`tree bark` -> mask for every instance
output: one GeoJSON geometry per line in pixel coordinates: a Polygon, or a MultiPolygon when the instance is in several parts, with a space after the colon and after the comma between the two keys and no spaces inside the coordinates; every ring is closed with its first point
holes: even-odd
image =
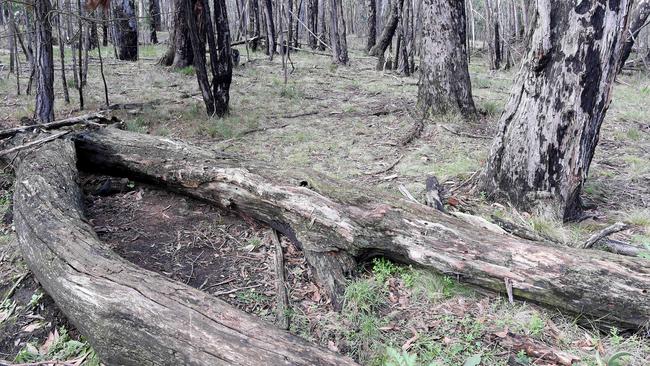
{"type": "MultiPolygon", "coordinates": [[[[192,46],[189,36],[189,31],[187,27],[187,15],[184,3],[184,0],[174,0],[174,24],[173,29],[170,35],[169,47],[165,55],[160,59],[159,64],[166,66],[171,66],[176,69],[194,65],[194,60],[192,46]]],[[[199,38],[205,50],[205,34],[203,24],[203,15],[202,6],[197,4],[198,0],[193,0],[193,12],[196,17],[199,28],[199,38]]]]}
{"type": "Polygon", "coordinates": [[[255,52],[259,46],[260,28],[259,5],[259,0],[248,0],[249,4],[249,15],[248,13],[249,20],[248,27],[249,39],[253,39],[250,44],[251,46],[251,50],[255,52]]]}
{"type": "Polygon", "coordinates": [[[326,0],[317,0],[318,16],[318,37],[320,41],[318,44],[318,49],[323,52],[328,44],[326,35],[327,33],[327,28],[325,19],[326,9],[326,0]]]}
{"type": "Polygon", "coordinates": [[[264,0],[264,8],[266,20],[267,30],[267,53],[269,57],[271,61],[276,51],[276,38],[274,21],[273,12],[273,6],[271,0],[264,0]]]}
{"type": "Polygon", "coordinates": [[[318,0],[307,0],[307,25],[309,30],[308,39],[309,46],[313,49],[315,49],[318,47],[317,36],[318,31],[317,27],[318,21],[318,0]]]}
{"type": "Polygon", "coordinates": [[[43,146],[22,159],[16,173],[17,180],[14,196],[14,219],[19,244],[26,262],[39,282],[67,317],[88,340],[103,362],[108,365],[339,365],[357,365],[349,359],[308,343],[201,291],[136,266],[107,249],[84,218],[83,198],[79,187],[74,146],[70,141],[59,140],[43,146]]]}
{"type": "Polygon", "coordinates": [[[37,69],[37,86],[35,102],[35,118],[42,123],[50,122],[54,120],[54,71],[53,50],[52,27],[51,22],[52,6],[49,0],[35,0],[34,5],[36,37],[36,65],[34,65],[37,69]]]}
{"type": "Polygon", "coordinates": [[[366,51],[369,52],[376,43],[376,25],[377,21],[376,0],[366,0],[368,4],[367,6],[368,12],[368,33],[366,47],[366,51]]]}
{"type": "Polygon", "coordinates": [[[160,27],[160,9],[159,0],[149,0],[149,16],[150,38],[152,43],[157,45],[158,41],[157,36],[157,31],[160,27]]]}
{"type": "Polygon", "coordinates": [[[342,6],[342,0],[330,0],[330,18],[331,22],[330,29],[330,39],[333,55],[334,63],[345,65],[349,62],[348,56],[346,30],[345,18],[342,6]]]}
{"type": "Polygon", "coordinates": [[[381,35],[374,46],[369,50],[369,55],[374,56],[382,56],[385,52],[388,47],[391,43],[396,30],[399,23],[400,14],[403,4],[403,0],[392,0],[390,13],[387,21],[384,27],[381,35]]]}
{"type": "Polygon", "coordinates": [[[225,0],[214,0],[216,27],[216,49],[218,52],[216,58],[210,60],[213,65],[213,92],[215,100],[215,112],[217,116],[221,117],[229,113],[229,91],[232,79],[232,59],[231,40],[225,0]]]}
{"type": "Polygon", "coordinates": [[[137,20],[135,12],[135,5],[134,0],[115,0],[113,6],[113,17],[116,23],[115,29],[118,52],[117,57],[120,60],[135,61],[138,59],[138,43],[137,20]]]}
{"type": "Polygon", "coordinates": [[[423,115],[453,113],[460,113],[466,117],[475,117],[476,111],[472,95],[467,59],[465,7],[464,1],[452,0],[424,0],[422,10],[423,21],[421,67],[418,95],[418,105],[423,115]]]}
{"type": "Polygon", "coordinates": [[[611,100],[611,92],[621,54],[631,1],[621,1],[608,5],[598,2],[581,2],[576,8],[564,1],[538,0],[537,15],[532,24],[533,30],[530,47],[501,120],[482,179],[483,189],[494,199],[506,198],[522,209],[543,208],[566,220],[580,218],[582,206],[580,195],[598,141],[600,127],[611,100]]]}
{"type": "Polygon", "coordinates": [[[546,245],[479,229],[467,222],[427,206],[414,203],[365,188],[361,191],[341,182],[312,172],[272,167],[203,149],[177,141],[105,128],[95,132],[85,132],[75,136],[81,167],[104,173],[109,172],[143,180],[201,199],[266,223],[290,238],[302,249],[309,263],[315,267],[319,280],[334,297],[333,303],[339,303],[341,290],[346,282],[344,273],[354,268],[355,260],[363,260],[377,254],[433,271],[453,275],[462,281],[505,294],[507,282],[517,297],[627,328],[640,328],[650,320],[650,303],[647,299],[650,288],[650,264],[647,260],[614,255],[610,253],[546,245]]]}
{"type": "Polygon", "coordinates": [[[640,32],[646,24],[647,19],[650,15],[650,0],[642,0],[637,6],[635,16],[631,23],[628,31],[625,35],[626,39],[621,52],[621,57],[619,63],[618,72],[621,72],[631,52],[635,42],[640,32]]]}

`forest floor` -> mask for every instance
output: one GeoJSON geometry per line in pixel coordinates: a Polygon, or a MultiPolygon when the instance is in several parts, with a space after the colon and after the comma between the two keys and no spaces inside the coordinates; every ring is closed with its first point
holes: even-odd
{"type": "MultiPolygon", "coordinates": [[[[375,71],[375,61],[354,48],[350,67],[335,67],[327,57],[305,53],[291,54],[295,69],[285,83],[279,54],[271,61],[262,53],[250,53],[250,61],[244,47],[240,47],[242,64],[234,70],[229,117],[222,119],[207,119],[192,68],[173,71],[155,64],[164,47],[143,46],[139,62],[116,62],[110,48],[102,48],[111,103],[142,103],[110,112],[124,121],[125,129],[187,140],[277,166],[314,169],[339,178],[399,195],[400,184],[423,202],[426,175],[435,175],[449,189],[472,177],[486,159],[498,117],[507,100],[516,70],[489,72],[483,59],[475,56],[470,65],[474,98],[483,115],[478,121],[466,121],[453,115],[427,120],[421,136],[403,148],[397,142],[413,126],[418,77],[402,77],[390,71],[375,71]]],[[[502,338],[506,330],[580,360],[579,364],[599,366],[615,354],[622,365],[650,365],[650,334],[628,334],[615,328],[603,333],[577,315],[569,315],[516,300],[512,305],[500,295],[465,286],[452,277],[434,275],[377,258],[361,266],[346,290],[344,311],[334,313],[326,296],[319,289],[299,250],[283,239],[290,291],[292,332],[369,365],[461,365],[480,360],[482,365],[553,365],[550,361],[513,351],[502,338]]],[[[127,260],[208,292],[271,322],[275,321],[273,250],[268,227],[227,214],[205,204],[137,182],[121,181],[119,191],[103,192],[101,186],[108,177],[88,176],[83,179],[88,218],[102,240],[127,260]]],[[[539,213],[518,212],[506,206],[488,203],[482,193],[447,192],[456,209],[489,218],[493,215],[505,217],[567,246],[576,246],[597,230],[619,220],[630,224],[630,228],[613,237],[650,249],[650,76],[637,73],[619,77],[584,193],[587,200],[597,205],[590,220],[565,225],[539,213]]],[[[0,359],[23,362],[46,359],[83,359],[83,365],[98,364],[94,354],[28,272],[13,241],[11,221],[11,171],[2,178],[0,204],[6,212],[0,246],[0,359]]],[[[0,72],[0,126],[7,127],[21,124],[21,119],[33,115],[33,96],[16,96],[15,79],[0,72]]],[[[87,111],[104,108],[103,88],[95,51],[92,55],[85,95],[87,111]]],[[[79,115],[77,90],[70,89],[72,103],[65,105],[60,90],[60,69],[56,74],[56,118],[79,115]]],[[[0,53],[0,63],[7,62],[7,54],[0,53]]],[[[359,46],[361,41],[352,37],[351,46],[359,46]]]]}

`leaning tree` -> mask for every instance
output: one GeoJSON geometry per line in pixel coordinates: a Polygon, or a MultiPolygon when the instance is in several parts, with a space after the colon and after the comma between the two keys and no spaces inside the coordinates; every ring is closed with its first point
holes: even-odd
{"type": "Polygon", "coordinates": [[[451,112],[459,112],[467,117],[473,117],[476,112],[471,91],[471,85],[468,68],[466,41],[466,29],[465,6],[464,1],[452,0],[424,0],[422,6],[423,21],[420,82],[418,92],[418,107],[426,115],[431,113],[440,114],[451,112]]]}
{"type": "Polygon", "coordinates": [[[562,0],[538,0],[536,12],[533,22],[529,49],[512,90],[509,101],[500,119],[498,130],[481,181],[482,189],[494,199],[506,198],[522,209],[545,208],[566,221],[581,218],[582,204],[580,195],[598,141],[600,127],[611,100],[611,92],[623,46],[632,1],[581,1],[578,5],[562,0]]]}

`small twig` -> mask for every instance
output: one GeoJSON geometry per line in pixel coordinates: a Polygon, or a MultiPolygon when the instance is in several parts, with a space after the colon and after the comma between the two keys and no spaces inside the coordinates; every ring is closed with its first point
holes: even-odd
{"type": "Polygon", "coordinates": [[[474,138],[481,139],[492,139],[492,137],[483,135],[480,135],[469,133],[458,131],[456,131],[442,124],[440,126],[444,129],[452,133],[453,134],[464,137],[474,138]]]}
{"type": "Polygon", "coordinates": [[[45,143],[56,139],[70,132],[71,131],[62,131],[41,139],[35,140],[25,144],[1,151],[0,152],[0,156],[2,156],[18,151],[31,147],[45,143]]]}
{"type": "Polygon", "coordinates": [[[377,175],[385,173],[391,170],[392,169],[403,159],[404,155],[400,155],[394,162],[387,167],[381,170],[376,171],[372,172],[367,172],[364,174],[371,175],[377,175]]]}
{"type": "Polygon", "coordinates": [[[243,290],[255,288],[262,286],[264,284],[255,284],[257,285],[245,286],[246,287],[237,288],[226,291],[214,293],[213,296],[220,296],[230,294],[243,290]]]}
{"type": "Polygon", "coordinates": [[[398,188],[400,192],[401,193],[407,198],[412,201],[416,203],[420,203],[414,197],[407,189],[403,184],[400,184],[400,185],[398,188]]]}
{"type": "Polygon", "coordinates": [[[586,249],[593,247],[594,244],[600,240],[612,234],[625,230],[627,227],[626,223],[618,222],[613,224],[598,232],[593,235],[583,244],[582,244],[581,248],[586,249]]]}
{"type": "Polygon", "coordinates": [[[271,236],[275,249],[275,262],[277,297],[277,324],[282,329],[289,330],[289,318],[287,314],[287,311],[289,307],[288,295],[286,285],[286,277],[285,273],[283,252],[278,233],[275,229],[272,229],[271,236]]]}
{"type": "Polygon", "coordinates": [[[5,294],[3,297],[2,301],[0,301],[0,303],[2,303],[6,300],[10,298],[14,293],[18,287],[22,282],[29,274],[29,272],[27,272],[18,277],[18,278],[13,285],[5,294]]]}

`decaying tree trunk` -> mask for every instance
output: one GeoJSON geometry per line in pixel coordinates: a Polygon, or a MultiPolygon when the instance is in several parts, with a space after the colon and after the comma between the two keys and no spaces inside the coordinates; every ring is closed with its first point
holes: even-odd
{"type": "Polygon", "coordinates": [[[36,38],[36,55],[35,66],[37,69],[37,84],[35,106],[35,118],[42,123],[50,122],[54,120],[54,72],[52,26],[53,17],[51,16],[52,6],[49,0],[36,0],[34,3],[36,38]]]}
{"type": "Polygon", "coordinates": [[[482,181],[483,189],[495,199],[508,199],[520,208],[527,209],[541,208],[565,220],[572,220],[581,217],[582,207],[580,195],[598,141],[600,127],[611,100],[611,92],[622,49],[631,1],[605,3],[582,1],[577,7],[564,1],[539,0],[528,53],[516,81],[509,101],[501,118],[482,181]]]}
{"type": "Polygon", "coordinates": [[[418,106],[424,115],[433,114],[460,113],[466,117],[472,118],[477,113],[472,96],[467,57],[465,7],[464,1],[454,0],[424,0],[422,9],[423,22],[420,81],[418,91],[418,106]]]}
{"type": "Polygon", "coordinates": [[[105,128],[95,132],[82,132],[75,137],[81,167],[104,173],[110,172],[160,185],[169,189],[207,201],[266,223],[287,236],[302,248],[309,263],[314,266],[320,282],[334,295],[333,303],[340,302],[339,294],[345,283],[344,273],[354,268],[355,261],[379,254],[433,271],[456,276],[461,280],[484,288],[504,292],[509,286],[517,297],[627,328],[640,328],[650,320],[650,261],[620,256],[604,252],[551,246],[481,230],[467,222],[429,207],[367,189],[360,191],[344,183],[311,172],[271,167],[206,150],[177,141],[105,128]]]}
{"type": "Polygon", "coordinates": [[[138,43],[137,20],[135,12],[135,4],[133,0],[116,0],[112,6],[113,12],[113,18],[115,19],[116,23],[114,28],[115,32],[118,50],[117,58],[120,60],[137,61],[138,57],[138,43]]]}
{"type": "Polygon", "coordinates": [[[82,194],[77,184],[78,180],[73,142],[58,140],[24,156],[16,172],[17,181],[14,197],[14,219],[19,244],[26,262],[43,287],[78,330],[85,336],[106,365],[206,365],[356,365],[353,361],[308,343],[203,292],[131,264],[105,247],[84,218],[82,194]]]}

